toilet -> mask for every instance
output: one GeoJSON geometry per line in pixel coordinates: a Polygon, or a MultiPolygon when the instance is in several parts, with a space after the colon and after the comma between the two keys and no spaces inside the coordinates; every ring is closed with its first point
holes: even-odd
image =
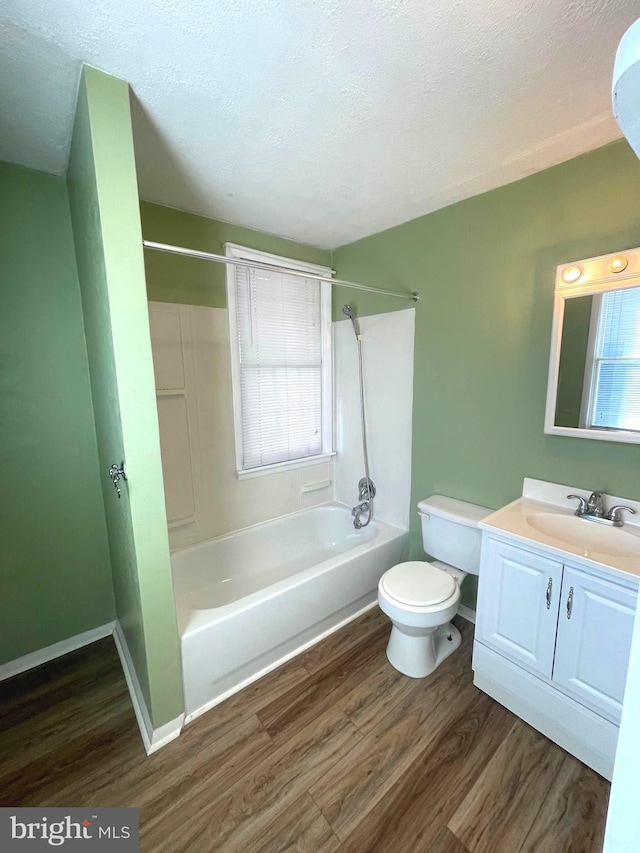
{"type": "Polygon", "coordinates": [[[391,619],[392,628],[387,650],[388,660],[395,669],[412,678],[425,678],[461,644],[461,633],[450,621],[457,613],[462,582],[468,574],[479,575],[481,532],[477,524],[493,510],[440,495],[434,495],[418,503],[418,510],[421,520],[423,545],[425,552],[436,558],[434,562],[412,561],[395,565],[380,578],[378,589],[379,608],[391,619]]]}

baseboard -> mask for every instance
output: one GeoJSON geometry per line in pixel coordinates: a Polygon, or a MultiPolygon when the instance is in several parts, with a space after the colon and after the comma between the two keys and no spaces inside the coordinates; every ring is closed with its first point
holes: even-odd
{"type": "Polygon", "coordinates": [[[153,728],[144,697],[120,622],[116,622],[113,632],[114,641],[119,655],[124,674],[146,753],[150,755],[178,737],[184,724],[184,713],[160,727],[156,729],[153,728]]]}
{"type": "Polygon", "coordinates": [[[112,621],[101,626],[89,630],[34,652],[0,665],[0,682],[60,657],[112,634],[116,623],[112,621]]]}
{"type": "Polygon", "coordinates": [[[476,611],[462,604],[458,606],[458,611],[456,614],[475,625],[476,619],[476,611]]]}

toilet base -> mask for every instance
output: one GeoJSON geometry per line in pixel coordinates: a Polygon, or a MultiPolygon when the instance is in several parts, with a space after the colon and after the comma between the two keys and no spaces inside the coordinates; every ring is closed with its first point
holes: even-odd
{"type": "Polygon", "coordinates": [[[430,674],[451,654],[460,646],[462,639],[460,631],[450,622],[430,630],[405,626],[400,627],[393,625],[386,653],[389,661],[396,670],[412,678],[424,678],[430,674]]]}

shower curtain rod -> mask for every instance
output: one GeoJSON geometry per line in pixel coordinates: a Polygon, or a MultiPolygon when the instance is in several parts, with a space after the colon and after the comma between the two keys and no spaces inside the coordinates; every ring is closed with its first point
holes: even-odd
{"type": "Polygon", "coordinates": [[[344,280],[330,278],[311,273],[270,264],[251,261],[206,252],[147,240],[143,240],[143,246],[147,249],[196,258],[220,263],[265,270],[310,279],[327,282],[340,287],[344,287],[401,298],[411,299],[416,303],[419,299],[418,292],[404,293],[387,289],[382,289],[344,280]]]}

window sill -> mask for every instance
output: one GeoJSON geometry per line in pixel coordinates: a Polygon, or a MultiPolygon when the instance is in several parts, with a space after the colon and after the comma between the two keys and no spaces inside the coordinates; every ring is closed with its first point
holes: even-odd
{"type": "Polygon", "coordinates": [[[238,470],[237,475],[239,480],[251,479],[262,476],[283,471],[307,467],[323,463],[328,461],[337,453],[333,451],[313,456],[259,467],[250,469],[238,470]]]}

